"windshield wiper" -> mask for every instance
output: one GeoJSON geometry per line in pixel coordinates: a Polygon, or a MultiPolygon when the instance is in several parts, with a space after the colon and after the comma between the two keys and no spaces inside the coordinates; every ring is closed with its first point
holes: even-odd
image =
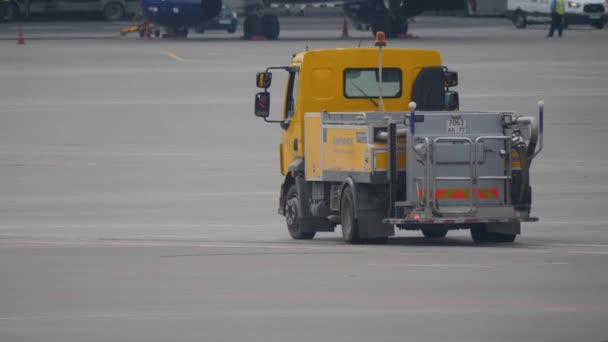
{"type": "Polygon", "coordinates": [[[359,87],[352,81],[349,82],[366,97],[370,102],[377,107],[378,107],[378,105],[376,101],[375,101],[359,87]]]}

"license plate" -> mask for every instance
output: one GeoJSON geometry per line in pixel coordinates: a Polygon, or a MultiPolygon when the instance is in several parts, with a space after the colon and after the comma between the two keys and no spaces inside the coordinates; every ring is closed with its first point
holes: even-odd
{"type": "Polygon", "coordinates": [[[466,120],[464,119],[447,119],[446,123],[447,131],[446,129],[447,134],[466,134],[466,120]]]}
{"type": "Polygon", "coordinates": [[[601,15],[599,14],[592,14],[594,15],[589,15],[589,18],[592,19],[600,19],[601,15]]]}
{"type": "Polygon", "coordinates": [[[219,23],[222,24],[229,24],[232,22],[229,20],[225,19],[223,20],[219,20],[219,23]]]}

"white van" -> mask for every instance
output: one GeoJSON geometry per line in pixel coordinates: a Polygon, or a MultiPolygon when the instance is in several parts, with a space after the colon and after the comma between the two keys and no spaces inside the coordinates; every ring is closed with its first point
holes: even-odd
{"type": "MultiPolygon", "coordinates": [[[[568,27],[569,24],[589,24],[599,29],[603,28],[607,20],[606,5],[605,0],[564,0],[566,9],[564,20],[564,27],[568,27]]],[[[507,15],[513,22],[517,28],[524,28],[529,24],[539,22],[547,22],[551,17],[550,6],[551,0],[507,0],[507,15]]]]}

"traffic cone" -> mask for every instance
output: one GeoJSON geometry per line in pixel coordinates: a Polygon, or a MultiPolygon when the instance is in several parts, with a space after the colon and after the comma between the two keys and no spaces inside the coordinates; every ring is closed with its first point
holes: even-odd
{"type": "Polygon", "coordinates": [[[342,28],[342,32],[341,37],[342,39],[346,39],[349,38],[348,27],[348,23],[347,18],[348,17],[344,16],[342,28]]]}
{"type": "Polygon", "coordinates": [[[25,41],[23,31],[21,24],[19,24],[18,27],[18,37],[17,44],[20,45],[24,45],[25,43],[25,41]]]}

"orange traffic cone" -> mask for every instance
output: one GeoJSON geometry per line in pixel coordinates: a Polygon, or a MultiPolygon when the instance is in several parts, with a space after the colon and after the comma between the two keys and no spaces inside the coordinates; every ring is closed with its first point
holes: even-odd
{"type": "Polygon", "coordinates": [[[23,32],[21,24],[19,24],[18,27],[18,35],[17,44],[20,45],[24,45],[25,43],[24,35],[23,32]]]}
{"type": "Polygon", "coordinates": [[[341,37],[342,39],[346,39],[349,38],[348,27],[348,23],[347,18],[348,17],[344,16],[342,28],[342,32],[341,37]]]}

